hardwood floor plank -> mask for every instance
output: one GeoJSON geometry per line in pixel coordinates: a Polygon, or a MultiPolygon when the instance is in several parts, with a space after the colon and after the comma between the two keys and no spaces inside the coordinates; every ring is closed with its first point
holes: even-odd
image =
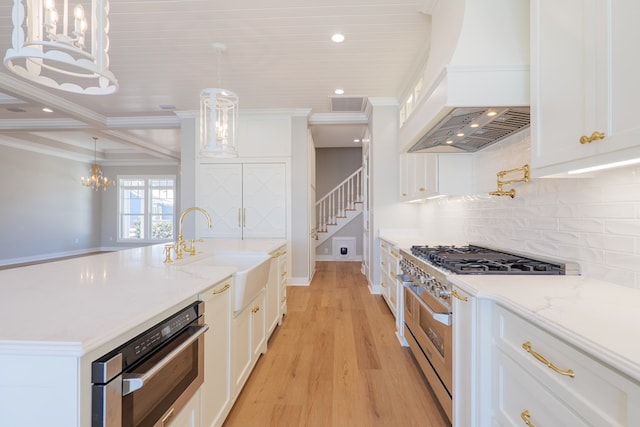
{"type": "Polygon", "coordinates": [[[395,319],[381,296],[370,294],[366,280],[360,271],[360,264],[351,262],[319,262],[314,280],[309,287],[288,287],[288,313],[269,341],[267,353],[261,357],[226,421],[224,427],[300,426],[337,427],[351,426],[374,427],[399,426],[446,427],[450,426],[408,349],[401,347],[395,335],[395,319]]]}

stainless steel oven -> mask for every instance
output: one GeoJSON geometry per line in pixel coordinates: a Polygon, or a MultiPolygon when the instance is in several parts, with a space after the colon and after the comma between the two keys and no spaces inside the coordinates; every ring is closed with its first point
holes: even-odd
{"type": "Polygon", "coordinates": [[[195,393],[203,382],[204,372],[204,334],[208,328],[204,321],[204,303],[198,302],[190,305],[92,363],[92,427],[165,426],[173,418],[195,393]]]}
{"type": "Polygon", "coordinates": [[[408,343],[415,358],[428,381],[436,397],[451,420],[452,361],[452,323],[451,312],[445,307],[430,298],[423,287],[415,285],[410,282],[404,282],[404,336],[408,343]]]}

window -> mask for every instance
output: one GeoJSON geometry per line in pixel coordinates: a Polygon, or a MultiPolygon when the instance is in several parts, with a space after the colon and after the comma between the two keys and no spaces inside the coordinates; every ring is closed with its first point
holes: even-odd
{"type": "Polygon", "coordinates": [[[175,197],[175,176],[129,176],[127,177],[118,177],[118,192],[119,196],[118,205],[118,241],[166,241],[174,239],[175,197]]]}

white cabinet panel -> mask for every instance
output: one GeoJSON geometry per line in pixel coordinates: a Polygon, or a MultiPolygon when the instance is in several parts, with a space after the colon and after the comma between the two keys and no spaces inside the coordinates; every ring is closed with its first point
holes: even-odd
{"type": "Polygon", "coordinates": [[[400,201],[415,201],[440,196],[447,196],[471,194],[472,190],[473,164],[473,155],[464,153],[450,154],[406,153],[400,155],[400,201]]]}
{"type": "Polygon", "coordinates": [[[629,52],[635,51],[640,32],[636,17],[640,15],[640,2],[613,2],[609,0],[562,0],[550,2],[537,0],[531,2],[532,56],[532,139],[531,162],[534,176],[565,173],[572,170],[640,157],[640,123],[637,119],[638,113],[637,101],[640,91],[636,76],[637,60],[629,52]],[[603,135],[587,143],[580,143],[581,137],[591,137],[595,131],[603,135]]]}
{"type": "Polygon", "coordinates": [[[239,164],[216,163],[199,165],[197,204],[206,209],[212,216],[214,226],[210,229],[199,223],[198,235],[203,237],[222,238],[286,238],[286,168],[284,163],[255,163],[239,164]]]}
{"type": "Polygon", "coordinates": [[[221,426],[232,406],[230,374],[231,358],[231,332],[232,290],[233,282],[231,278],[214,286],[199,296],[205,304],[205,321],[210,327],[205,336],[204,383],[201,388],[202,403],[201,408],[201,421],[203,427],[216,427],[221,426]]]}

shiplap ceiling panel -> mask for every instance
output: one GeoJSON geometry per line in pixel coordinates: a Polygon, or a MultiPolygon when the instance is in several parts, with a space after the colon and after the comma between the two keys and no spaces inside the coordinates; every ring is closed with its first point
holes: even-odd
{"type": "MultiPolygon", "coordinates": [[[[199,93],[202,88],[222,86],[240,95],[240,109],[289,108],[311,109],[312,114],[331,113],[329,100],[336,88],[345,89],[345,95],[371,97],[399,97],[407,82],[423,64],[429,48],[430,16],[423,13],[425,0],[406,1],[372,0],[231,0],[110,0],[110,65],[121,86],[116,94],[105,96],[84,96],[42,89],[103,117],[139,117],[141,122],[150,117],[176,117],[174,112],[160,107],[173,104],[176,111],[197,111],[199,103],[199,93]],[[346,41],[340,44],[331,43],[330,36],[336,32],[344,33],[346,41]],[[217,57],[213,43],[224,43],[228,49],[217,57]]],[[[75,144],[91,142],[91,133],[101,132],[101,137],[113,139],[104,144],[107,151],[121,144],[120,150],[143,151],[154,157],[154,147],[162,146],[159,156],[165,159],[167,150],[177,159],[180,152],[180,131],[175,129],[153,129],[133,122],[128,129],[119,128],[117,132],[102,128],[84,132],[74,131],[65,138],[79,137],[75,144]]],[[[86,115],[76,115],[68,108],[64,114],[43,115],[38,96],[22,94],[8,80],[3,83],[0,75],[0,92],[29,102],[19,104],[25,113],[8,111],[8,107],[17,105],[0,98],[0,129],[10,127],[12,123],[28,123],[23,119],[60,118],[85,120],[86,115]]],[[[4,0],[0,5],[0,52],[2,56],[10,45],[12,0],[4,0]]],[[[331,135],[330,146],[339,146],[341,129],[345,146],[353,146],[353,126],[343,126],[335,131],[315,132],[317,146],[323,146],[322,135],[331,135]]],[[[2,67],[1,73],[19,79],[2,67]]],[[[361,125],[355,133],[361,133],[361,125]]]]}

